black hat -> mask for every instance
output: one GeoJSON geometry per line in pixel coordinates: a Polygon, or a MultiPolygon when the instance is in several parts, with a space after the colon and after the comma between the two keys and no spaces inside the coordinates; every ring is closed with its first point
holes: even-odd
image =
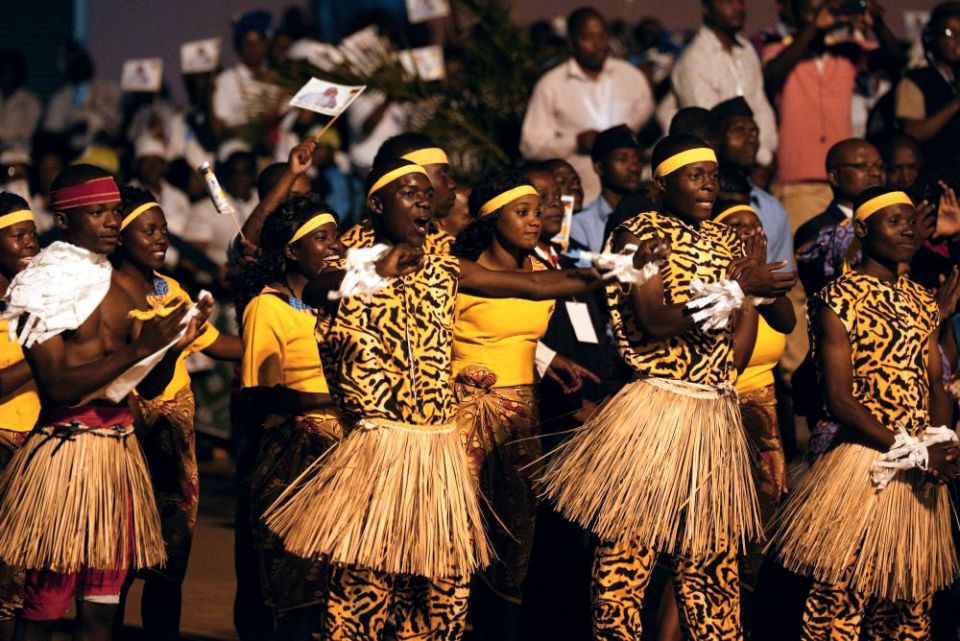
{"type": "Polygon", "coordinates": [[[591,159],[596,162],[602,159],[611,152],[618,149],[629,148],[639,149],[639,144],[635,135],[626,125],[619,125],[603,131],[596,136],[591,152],[591,159]]]}
{"type": "Polygon", "coordinates": [[[711,110],[717,122],[722,125],[726,119],[736,116],[754,117],[754,113],[745,99],[741,95],[716,104],[711,110]]]}

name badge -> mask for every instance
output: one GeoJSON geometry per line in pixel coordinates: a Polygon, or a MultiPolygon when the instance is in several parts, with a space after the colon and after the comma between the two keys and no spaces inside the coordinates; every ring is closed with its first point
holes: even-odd
{"type": "Polygon", "coordinates": [[[579,342],[584,343],[598,344],[599,341],[590,317],[587,304],[580,302],[565,302],[566,309],[577,338],[579,342]]]}

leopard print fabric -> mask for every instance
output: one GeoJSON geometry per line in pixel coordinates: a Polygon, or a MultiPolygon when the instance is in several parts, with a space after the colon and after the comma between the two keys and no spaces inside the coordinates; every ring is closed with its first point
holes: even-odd
{"type": "MultiPolygon", "coordinates": [[[[697,558],[675,555],[669,557],[675,577],[674,582],[684,638],[699,641],[742,641],[743,637],[740,621],[740,600],[738,563],[735,551],[731,549],[723,553],[703,558],[697,558]]],[[[593,566],[592,597],[593,636],[596,641],[635,641],[642,637],[641,616],[645,594],[652,576],[657,556],[652,549],[628,540],[615,542],[601,542],[596,547],[593,566]]]]}
{"type": "MultiPolygon", "coordinates": [[[[355,225],[345,232],[340,238],[344,246],[350,248],[372,247],[376,242],[372,225],[369,219],[355,225]]],[[[423,247],[424,254],[443,255],[450,255],[455,238],[447,232],[440,230],[435,230],[427,235],[423,247]]]]}
{"type": "Polygon", "coordinates": [[[931,633],[930,610],[933,598],[928,597],[915,602],[896,602],[884,599],[872,598],[842,585],[831,585],[815,581],[806,600],[800,641],[929,641],[931,633]]]}
{"type": "Polygon", "coordinates": [[[430,581],[424,578],[410,575],[390,575],[366,569],[338,565],[332,568],[325,615],[323,619],[323,638],[329,641],[364,641],[382,638],[388,620],[393,615],[398,627],[393,636],[398,641],[460,641],[465,631],[469,583],[466,577],[430,581]]]}
{"type": "MultiPolygon", "coordinates": [[[[919,435],[929,422],[929,381],[928,376],[929,338],[939,324],[939,313],[934,297],[919,285],[904,277],[892,284],[852,270],[825,287],[810,302],[810,318],[814,320],[816,311],[822,307],[832,310],[843,324],[850,341],[853,372],[853,396],[881,423],[893,431],[899,422],[914,436],[919,435]]],[[[815,359],[817,355],[816,332],[810,331],[815,359]]]]}
{"type": "Polygon", "coordinates": [[[423,268],[415,273],[398,279],[375,295],[343,299],[321,348],[321,358],[330,389],[340,408],[344,425],[353,425],[361,418],[377,418],[423,425],[442,425],[453,420],[456,410],[450,378],[451,369],[454,310],[460,275],[459,260],[451,256],[427,255],[423,268]]]}
{"type": "MultiPolygon", "coordinates": [[[[733,370],[732,327],[705,332],[697,328],[681,335],[662,340],[655,340],[644,336],[629,298],[629,290],[616,282],[607,286],[606,294],[614,336],[621,355],[630,367],[643,376],[666,378],[704,384],[718,384],[730,380],[733,370]]],[[[666,304],[676,304],[688,301],[690,284],[695,278],[710,283],[725,279],[731,260],[743,255],[742,245],[729,227],[706,220],[695,228],[674,217],[657,212],[644,212],[625,222],[616,230],[632,233],[642,242],[659,236],[671,242],[671,253],[660,270],[666,304]]],[[[606,247],[612,248],[613,236],[606,247]]]]}

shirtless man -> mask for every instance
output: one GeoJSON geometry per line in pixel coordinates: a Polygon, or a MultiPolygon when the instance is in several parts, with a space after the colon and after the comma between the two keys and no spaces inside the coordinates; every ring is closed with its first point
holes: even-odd
{"type": "MultiPolygon", "coordinates": [[[[5,534],[0,545],[0,560],[28,568],[23,613],[16,630],[15,640],[50,640],[57,620],[66,612],[71,598],[77,598],[77,639],[109,639],[123,581],[129,570],[163,563],[164,548],[147,469],[136,439],[132,437],[133,417],[115,380],[144,359],[176,341],[188,313],[185,305],[140,325],[129,317],[137,302],[119,286],[106,257],[118,247],[120,197],[115,181],[102,170],[88,165],[75,165],[62,172],[51,186],[56,225],[66,242],[57,242],[39,254],[9,288],[7,318],[20,317],[19,333],[41,397],[41,415],[36,429],[0,479],[0,527],[5,534]],[[62,322],[67,310],[77,310],[72,322],[62,322]],[[31,291],[33,300],[24,302],[24,290],[31,291]],[[38,293],[43,294],[43,305],[34,304],[38,293]]],[[[187,323],[186,333],[142,381],[133,380],[141,394],[159,394],[169,381],[180,346],[196,337],[198,324],[210,310],[204,309],[187,323]]]]}

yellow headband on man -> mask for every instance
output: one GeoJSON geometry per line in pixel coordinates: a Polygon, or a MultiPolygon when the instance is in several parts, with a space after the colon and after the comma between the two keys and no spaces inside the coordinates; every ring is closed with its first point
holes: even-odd
{"type": "Polygon", "coordinates": [[[31,210],[18,210],[13,212],[0,216],[0,229],[5,228],[24,221],[35,221],[35,218],[31,210]]]}
{"type": "Polygon", "coordinates": [[[321,212],[310,218],[302,225],[296,231],[291,238],[288,244],[292,244],[299,240],[307,234],[324,225],[332,223],[336,226],[336,219],[329,213],[325,212],[321,212]]]}
{"type": "Polygon", "coordinates": [[[152,201],[143,204],[137,207],[124,217],[121,223],[120,231],[122,231],[137,218],[145,212],[152,208],[161,206],[156,202],[152,201]]]}
{"type": "Polygon", "coordinates": [[[719,223],[737,213],[744,212],[748,212],[756,214],[755,210],[751,206],[743,204],[737,204],[739,205],[734,205],[724,210],[714,218],[714,222],[719,223]]]}
{"type": "Polygon", "coordinates": [[[444,150],[438,147],[430,147],[421,149],[405,154],[402,158],[422,166],[434,164],[449,164],[449,160],[444,150]]]}
{"type": "Polygon", "coordinates": [[[505,205],[523,196],[530,195],[540,196],[537,191],[532,185],[522,185],[511,189],[489,200],[480,208],[478,216],[480,218],[484,217],[493,213],[505,205]]]}
{"type": "Polygon", "coordinates": [[[412,164],[408,165],[404,165],[398,168],[388,172],[381,177],[372,185],[367,194],[368,198],[375,192],[403,176],[414,173],[418,173],[427,176],[427,174],[423,167],[417,164],[412,164]]]}
{"type": "Polygon", "coordinates": [[[700,148],[696,148],[674,154],[663,161],[655,168],[654,177],[662,177],[670,174],[684,166],[698,162],[711,161],[717,163],[717,158],[715,152],[709,148],[704,147],[700,148]]]}
{"type": "Polygon", "coordinates": [[[902,204],[911,206],[915,205],[904,191],[894,191],[874,197],[860,205],[854,212],[854,218],[858,220],[864,220],[885,207],[897,204],[902,204]]]}

